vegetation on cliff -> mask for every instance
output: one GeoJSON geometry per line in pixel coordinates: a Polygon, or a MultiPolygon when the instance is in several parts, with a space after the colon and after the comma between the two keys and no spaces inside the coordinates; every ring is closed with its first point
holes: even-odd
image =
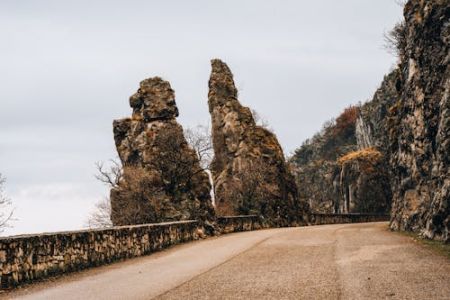
{"type": "Polygon", "coordinates": [[[378,163],[382,160],[383,156],[381,152],[372,147],[370,148],[366,148],[361,150],[350,152],[343,156],[338,159],[338,163],[341,165],[349,164],[357,161],[363,164],[364,171],[369,172],[374,172],[372,166],[378,163]]]}
{"type": "Polygon", "coordinates": [[[335,120],[331,120],[325,123],[321,131],[305,142],[295,152],[291,160],[294,166],[300,193],[300,197],[309,201],[312,210],[319,212],[375,212],[365,208],[369,207],[376,208],[376,212],[389,213],[391,198],[391,190],[389,184],[388,162],[390,157],[388,136],[389,126],[389,107],[398,100],[397,86],[398,71],[394,70],[386,76],[370,101],[349,107],[342,112],[335,120]],[[375,197],[357,192],[365,190],[367,184],[373,185],[375,190],[382,191],[375,197]],[[343,172],[343,160],[359,157],[359,160],[352,161],[352,167],[343,172]],[[363,171],[380,170],[367,178],[368,173],[359,177],[354,173],[358,168],[363,171]],[[373,166],[370,159],[379,157],[379,162],[373,166]],[[371,157],[377,152],[382,154],[371,157]],[[349,201],[355,204],[350,206],[349,201]],[[353,169],[351,173],[346,171],[353,169]],[[368,159],[365,163],[363,158],[368,159]],[[352,192],[347,190],[352,188],[352,192]]]}
{"type": "Polygon", "coordinates": [[[291,160],[295,165],[301,196],[309,200],[313,210],[352,211],[352,201],[354,211],[388,212],[391,205],[391,228],[416,231],[427,237],[445,241],[449,241],[450,223],[450,189],[449,168],[450,139],[449,135],[450,113],[450,8],[448,1],[410,0],[405,3],[404,14],[405,20],[397,24],[387,36],[388,47],[398,55],[399,61],[397,68],[387,75],[371,100],[356,109],[356,120],[353,113],[338,117],[335,122],[327,122],[322,130],[298,149],[291,160]],[[348,130],[335,130],[339,119],[348,130]]]}

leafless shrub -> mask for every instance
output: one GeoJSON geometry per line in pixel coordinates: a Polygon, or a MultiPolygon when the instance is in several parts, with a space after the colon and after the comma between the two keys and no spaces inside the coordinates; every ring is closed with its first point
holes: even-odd
{"type": "Polygon", "coordinates": [[[394,0],[395,3],[401,7],[404,7],[408,1],[409,0],[394,0]]]}
{"type": "Polygon", "coordinates": [[[104,199],[100,201],[95,204],[95,208],[91,213],[88,218],[87,222],[87,226],[90,228],[105,228],[112,227],[113,225],[111,219],[111,205],[110,200],[107,196],[104,199]]]}
{"type": "MultiPolygon", "coordinates": [[[[205,176],[199,162],[208,168],[212,157],[210,136],[207,128],[200,127],[190,130],[187,139],[191,142],[192,148],[188,145],[182,132],[177,126],[163,132],[156,136],[152,145],[154,149],[151,159],[145,162],[145,166],[137,165],[127,165],[123,166],[115,160],[111,160],[109,166],[102,163],[96,163],[97,171],[96,178],[111,188],[110,198],[114,201],[104,200],[97,204],[95,211],[91,213],[88,222],[88,226],[110,226],[109,220],[113,220],[115,225],[141,224],[164,221],[169,216],[175,216],[178,212],[173,208],[183,201],[187,191],[192,191],[193,187],[197,180],[202,180],[201,176],[205,176]]],[[[196,215],[193,210],[191,216],[196,215]]]]}
{"type": "Polygon", "coordinates": [[[406,47],[407,34],[406,30],[406,26],[404,22],[398,22],[392,30],[384,34],[385,45],[384,46],[386,50],[390,53],[399,57],[404,56],[406,47]]]}
{"type": "Polygon", "coordinates": [[[193,148],[197,155],[201,166],[203,169],[208,170],[210,169],[211,163],[214,155],[211,134],[210,126],[198,125],[192,128],[187,128],[184,132],[185,137],[189,145],[193,148]]]}
{"type": "Polygon", "coordinates": [[[259,126],[268,130],[271,132],[273,132],[273,128],[270,127],[268,120],[261,116],[256,110],[252,109],[251,111],[255,122],[257,126],[259,126]]]}
{"type": "MultiPolygon", "coordinates": [[[[123,177],[123,169],[121,165],[117,160],[111,159],[107,167],[103,162],[97,162],[96,167],[97,173],[94,175],[96,179],[111,188],[117,188],[119,184],[123,177]]],[[[96,203],[94,208],[89,215],[86,222],[86,226],[90,228],[106,228],[112,226],[111,215],[112,214],[111,203],[109,197],[104,198],[96,203]]]]}
{"type": "MultiPolygon", "coordinates": [[[[178,200],[180,195],[185,191],[191,190],[193,183],[198,175],[204,172],[203,168],[200,166],[199,161],[198,153],[189,147],[183,135],[174,128],[168,130],[163,134],[158,135],[155,139],[154,146],[158,150],[154,158],[149,161],[147,169],[155,171],[157,177],[161,180],[166,194],[170,196],[176,201],[178,200]]],[[[202,153],[203,158],[205,159],[207,151],[202,153]]],[[[204,142],[203,140],[200,144],[204,142]]]]}
{"type": "Polygon", "coordinates": [[[97,173],[95,176],[96,179],[105,184],[113,188],[117,187],[120,181],[122,180],[123,176],[123,169],[121,165],[117,160],[111,159],[110,161],[109,159],[110,165],[108,168],[105,167],[103,162],[97,162],[96,165],[97,173]]]}
{"type": "Polygon", "coordinates": [[[202,125],[198,125],[192,128],[187,128],[184,132],[185,137],[189,145],[193,148],[196,153],[200,163],[201,168],[205,170],[208,174],[211,187],[210,196],[211,194],[212,203],[215,204],[214,183],[212,177],[211,166],[214,156],[214,151],[213,147],[211,130],[209,126],[202,125]]]}
{"type": "Polygon", "coordinates": [[[14,210],[11,206],[12,204],[10,199],[5,195],[4,190],[4,185],[6,181],[5,176],[4,178],[0,172],[0,233],[4,232],[5,228],[9,227],[10,226],[10,222],[12,219],[13,214],[14,210]]]}
{"type": "Polygon", "coordinates": [[[159,178],[148,172],[141,167],[135,166],[128,166],[124,168],[123,179],[119,187],[111,189],[111,199],[115,199],[111,202],[111,217],[115,225],[125,225],[150,223],[163,221],[164,213],[169,204],[170,200],[168,197],[165,197],[164,186],[159,178]]]}
{"type": "Polygon", "coordinates": [[[88,217],[87,226],[91,228],[103,228],[113,226],[112,218],[115,220],[116,225],[121,225],[138,224],[156,222],[160,221],[162,204],[157,199],[163,192],[161,181],[155,181],[155,176],[153,176],[141,167],[135,166],[128,166],[122,167],[120,163],[115,160],[110,160],[110,164],[107,168],[104,163],[96,163],[97,173],[95,176],[99,181],[111,188],[111,195],[115,200],[112,206],[111,199],[107,197],[96,203],[95,208],[88,217]]]}

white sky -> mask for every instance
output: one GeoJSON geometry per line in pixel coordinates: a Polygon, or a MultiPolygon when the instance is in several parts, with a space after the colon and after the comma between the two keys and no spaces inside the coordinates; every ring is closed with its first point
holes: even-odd
{"type": "Polygon", "coordinates": [[[82,227],[95,202],[108,194],[108,190],[94,179],[95,161],[104,161],[116,156],[112,132],[112,120],[130,115],[128,97],[135,92],[141,79],[158,75],[171,82],[180,112],[179,121],[185,126],[208,123],[207,84],[210,70],[209,59],[218,57],[227,62],[234,74],[242,103],[258,111],[275,131],[287,154],[320,129],[323,122],[333,117],[350,104],[369,99],[385,75],[395,63],[395,59],[383,49],[383,34],[401,19],[402,9],[392,0],[263,1],[257,0],[199,1],[97,1],[0,0],[0,172],[7,177],[7,191],[16,209],[14,227],[4,233],[11,234],[76,229],[82,227]]]}

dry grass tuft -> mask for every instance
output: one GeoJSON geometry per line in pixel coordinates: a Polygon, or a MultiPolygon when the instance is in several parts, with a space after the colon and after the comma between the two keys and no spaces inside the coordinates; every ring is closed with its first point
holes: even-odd
{"type": "Polygon", "coordinates": [[[367,148],[357,151],[350,152],[338,159],[338,163],[342,165],[351,162],[355,161],[355,160],[367,162],[374,164],[378,163],[382,158],[383,157],[382,153],[374,148],[370,147],[371,148],[367,148]]]}

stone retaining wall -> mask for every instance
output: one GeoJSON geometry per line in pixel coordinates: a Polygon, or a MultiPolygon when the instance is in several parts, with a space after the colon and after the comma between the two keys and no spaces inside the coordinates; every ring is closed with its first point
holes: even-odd
{"type": "Polygon", "coordinates": [[[310,215],[310,224],[313,225],[334,224],[349,223],[377,222],[382,221],[390,221],[390,215],[374,214],[330,214],[318,213],[314,213],[310,215]]]}
{"type": "MultiPolygon", "coordinates": [[[[168,247],[175,244],[191,241],[204,236],[204,231],[197,221],[181,221],[177,222],[116,227],[105,229],[101,229],[28,235],[0,238],[0,289],[8,289],[33,280],[101,265],[124,259],[145,255],[168,247]]],[[[257,215],[248,215],[246,216],[228,216],[218,217],[216,223],[219,232],[226,233],[255,230],[268,227],[257,215]]],[[[349,214],[310,214],[310,225],[384,221],[389,220],[389,216],[379,215],[349,214]]]]}
{"type": "Polygon", "coordinates": [[[154,252],[172,245],[197,239],[199,235],[198,221],[181,221],[177,222],[116,227],[108,229],[89,230],[30,235],[0,238],[0,249],[1,289],[11,288],[25,282],[50,276],[100,265],[127,258],[136,257],[154,252]]]}
{"type": "Polygon", "coordinates": [[[221,233],[227,233],[243,231],[247,231],[260,229],[264,226],[261,225],[260,218],[256,215],[243,215],[241,216],[223,216],[217,218],[217,224],[221,233]]]}

